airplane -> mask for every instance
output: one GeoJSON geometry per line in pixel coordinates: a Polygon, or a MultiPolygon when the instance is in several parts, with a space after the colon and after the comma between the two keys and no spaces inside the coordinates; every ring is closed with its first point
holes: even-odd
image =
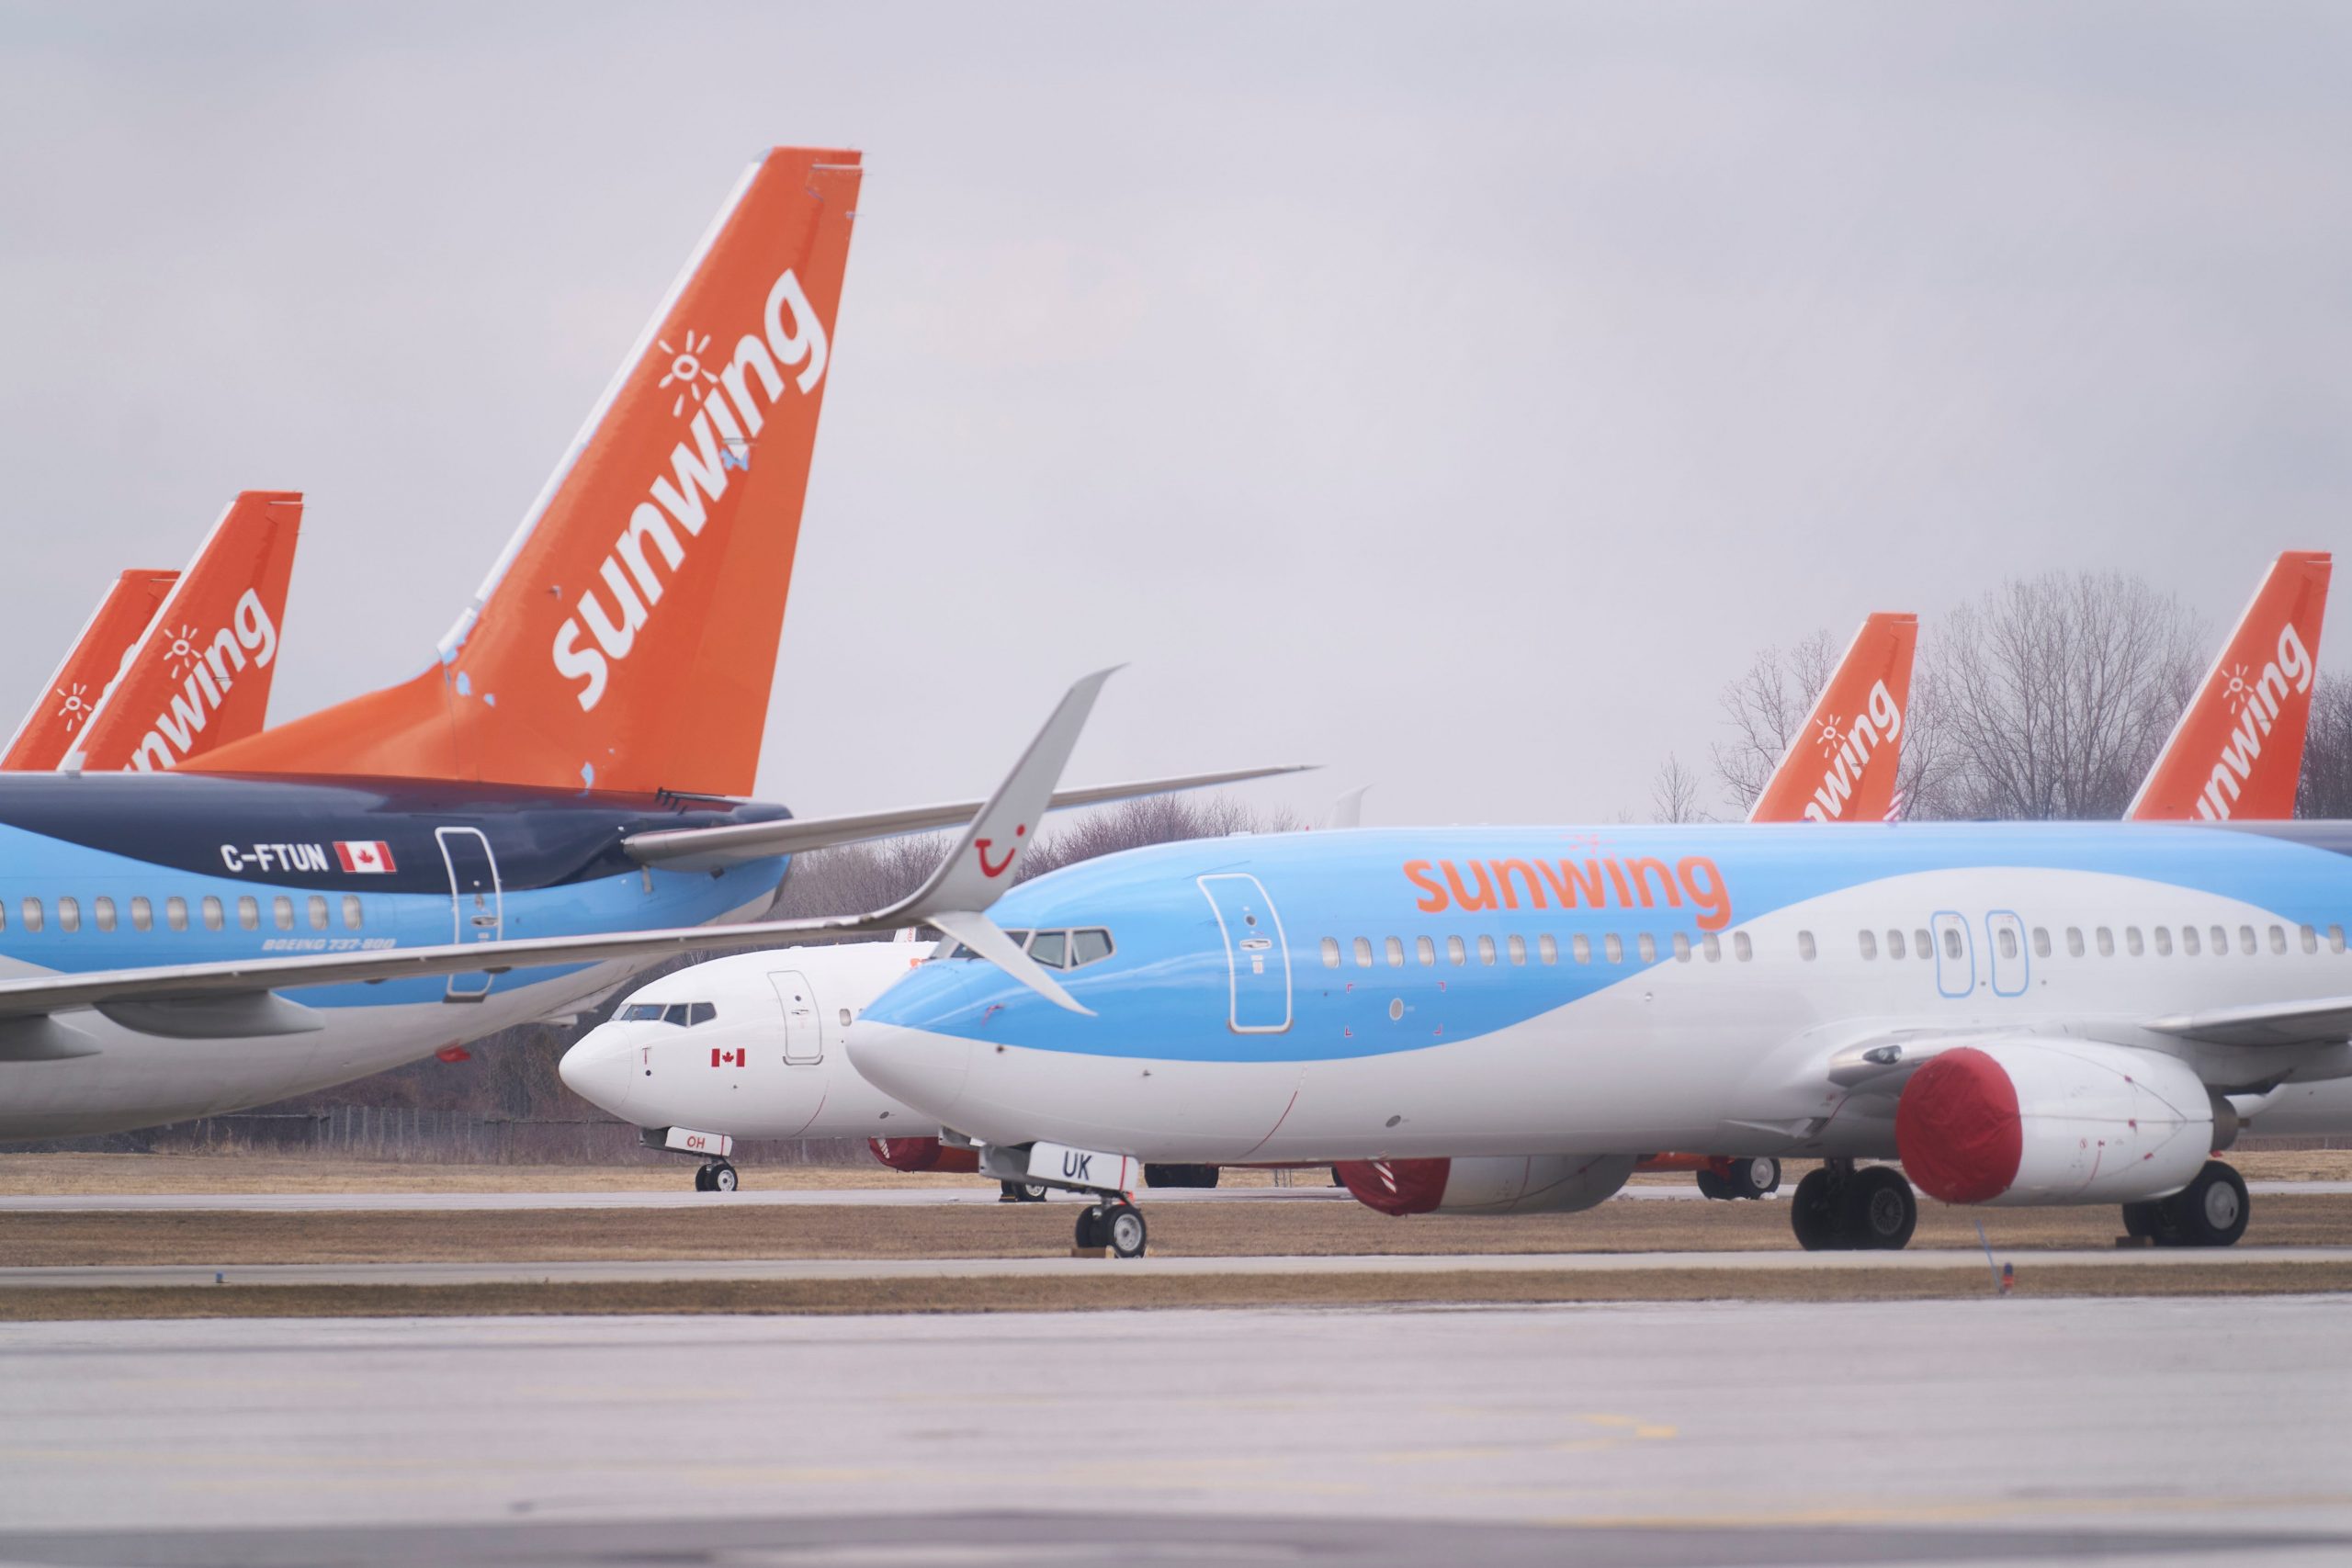
{"type": "Polygon", "coordinates": [[[0,772],[49,771],[59,765],[148,626],[179,575],[175,571],[133,570],[122,572],[110,586],[15,731],[0,759],[0,772]]]}
{"type": "MultiPolygon", "coordinates": [[[[2222,1159],[2245,1111],[2283,1088],[2352,1077],[2352,822],[1897,823],[1396,829],[1278,835],[1130,850],[1012,885],[976,881],[974,841],[1031,814],[1052,779],[1015,775],[952,852],[954,914],[929,917],[959,945],[903,976],[855,1021],[848,1052],[860,1075],[975,1152],[981,1175],[1084,1192],[1078,1245],[1137,1256],[1148,1232],[1131,1195],[1145,1161],[1308,1162],[1490,1156],[1525,1165],[1556,1213],[1590,1206],[1615,1193],[1647,1150],[1744,1146],[1822,1159],[1790,1201],[1792,1231],[1804,1248],[1896,1248],[1911,1238],[1919,1189],[1955,1205],[2121,1204],[2126,1230],[2163,1245],[2228,1246],[2243,1234],[2250,1209],[2242,1178],[2222,1159]],[[1105,932],[1109,952],[1094,962],[1048,976],[1008,939],[1006,930],[1105,932]]],[[[2267,667],[2256,679],[2266,709],[2279,687],[2267,667]]]]}
{"type": "MultiPolygon", "coordinates": [[[[970,820],[982,802],[802,819],[747,796],[753,780],[863,167],[854,152],[777,148],[747,170],[465,613],[418,675],[160,770],[0,774],[0,1137],[28,1138],[142,1126],[259,1103],[369,1074],[530,1020],[570,1016],[659,958],[912,924],[903,910],[809,921],[759,921],[793,852],[970,820]]],[[[1071,806],[1288,771],[1259,768],[1060,792],[1050,804],[1071,806]]]]}

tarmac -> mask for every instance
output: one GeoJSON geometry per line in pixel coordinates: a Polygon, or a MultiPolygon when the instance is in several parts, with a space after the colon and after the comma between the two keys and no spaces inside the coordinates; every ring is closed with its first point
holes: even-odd
{"type": "Polygon", "coordinates": [[[814,1565],[1426,1563],[1727,1568],[1727,1564],[2099,1563],[2310,1565],[2351,1560],[2352,1298],[2034,1300],[1988,1297],[1958,1303],[1637,1304],[1517,1309],[1100,1313],[1080,1315],[142,1321],[0,1325],[0,1562],[58,1564],[389,1563],[814,1565]]]}

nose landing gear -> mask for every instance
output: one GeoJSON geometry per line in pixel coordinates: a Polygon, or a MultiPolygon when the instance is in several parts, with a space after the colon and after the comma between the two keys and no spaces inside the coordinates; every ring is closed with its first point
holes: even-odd
{"type": "Polygon", "coordinates": [[[738,1190],[739,1179],[736,1169],[727,1161],[720,1159],[707,1162],[697,1168],[695,1178],[695,1185],[697,1191],[732,1192],[738,1190]]]}
{"type": "Polygon", "coordinates": [[[1074,1246],[1082,1250],[1107,1248],[1116,1257],[1137,1258],[1146,1252],[1148,1235],[1143,1214],[1134,1206],[1122,1199],[1111,1201],[1091,1203],[1080,1213],[1075,1227],[1074,1246]]]}

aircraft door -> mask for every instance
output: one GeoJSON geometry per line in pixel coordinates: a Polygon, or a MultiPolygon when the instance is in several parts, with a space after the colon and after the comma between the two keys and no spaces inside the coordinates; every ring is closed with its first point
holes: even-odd
{"type": "Polygon", "coordinates": [[[2030,961],[2026,949],[2026,931],[2020,917],[2010,911],[1995,911],[1986,916],[1988,955],[1992,987],[1996,996],[2014,997],[2023,995],[2029,985],[2030,961]]]}
{"type": "Polygon", "coordinates": [[[777,997],[784,1020],[784,1061],[789,1065],[810,1065],[823,1061],[820,1013],[811,986],[804,974],[795,971],[771,972],[769,978],[777,997]]]}
{"type": "MultiPolygon", "coordinates": [[[[450,879],[453,905],[453,942],[459,944],[497,942],[503,935],[503,892],[493,854],[485,833],[473,828],[442,827],[435,834],[450,879]]],[[[444,998],[449,1001],[480,1001],[491,992],[492,976],[481,972],[449,976],[444,998]]]]}
{"type": "Polygon", "coordinates": [[[1932,933],[1935,945],[1937,978],[1939,993],[1946,998],[1965,998],[1973,994],[1975,983],[1973,944],[1970,922],[1957,912],[1944,911],[1933,916],[1932,933]]]}
{"type": "Polygon", "coordinates": [[[1235,1032],[1282,1032],[1291,1027],[1292,981],[1286,942],[1279,919],[1264,889],[1255,877],[1243,873],[1204,875],[1196,880],[1212,907],[1222,932],[1229,975],[1229,1026],[1235,1032]]]}

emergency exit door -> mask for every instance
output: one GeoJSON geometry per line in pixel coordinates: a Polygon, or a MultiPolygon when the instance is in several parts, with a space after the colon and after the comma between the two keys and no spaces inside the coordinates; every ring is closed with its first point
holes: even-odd
{"type": "Polygon", "coordinates": [[[1271,900],[1255,876],[1243,874],[1220,874],[1198,877],[1198,884],[1214,909],[1223,937],[1229,974],[1229,1027],[1236,1032],[1280,1032],[1289,1029],[1292,1010],[1292,981],[1285,937],[1271,900]]]}
{"type": "MultiPolygon", "coordinates": [[[[453,911],[453,942],[458,944],[495,943],[503,938],[503,893],[494,857],[485,833],[474,828],[443,827],[435,832],[450,880],[453,911]]],[[[450,976],[444,997],[448,1001],[479,1001],[488,995],[492,978],[486,971],[450,976]]]]}

